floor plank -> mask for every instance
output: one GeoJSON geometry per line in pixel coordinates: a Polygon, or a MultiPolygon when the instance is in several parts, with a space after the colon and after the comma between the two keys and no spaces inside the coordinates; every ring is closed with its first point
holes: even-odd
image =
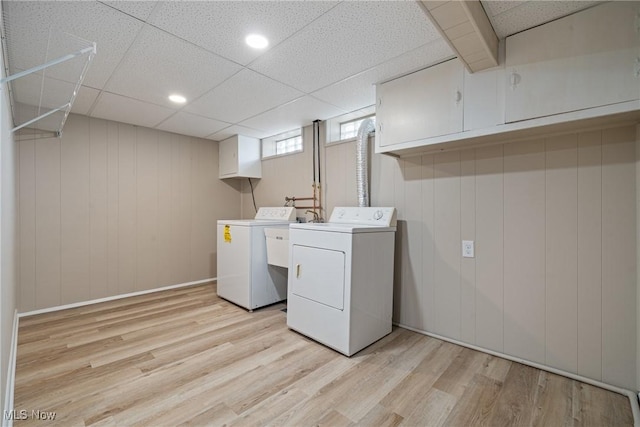
{"type": "Polygon", "coordinates": [[[318,425],[412,426],[421,425],[632,425],[633,419],[627,398],[619,394],[399,328],[349,359],[287,328],[282,303],[250,313],[217,297],[214,284],[210,283],[22,318],[20,322],[14,403],[16,411],[27,410],[28,418],[14,421],[18,427],[44,424],[31,416],[33,410],[56,412],[56,419],[48,425],[110,426],[117,425],[230,425],[276,425],[293,426],[318,425]]]}

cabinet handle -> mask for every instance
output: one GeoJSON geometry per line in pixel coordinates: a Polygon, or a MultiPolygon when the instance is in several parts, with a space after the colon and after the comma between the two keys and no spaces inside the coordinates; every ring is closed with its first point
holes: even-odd
{"type": "Polygon", "coordinates": [[[635,77],[640,77],[640,57],[638,57],[635,62],[634,71],[635,77]]]}
{"type": "Polygon", "coordinates": [[[454,96],[455,102],[457,106],[461,101],[462,99],[462,93],[458,90],[456,90],[454,96]]]}
{"type": "Polygon", "coordinates": [[[378,132],[381,133],[382,133],[382,123],[378,124],[378,132]]]}
{"type": "Polygon", "coordinates": [[[515,90],[517,85],[519,84],[521,80],[521,76],[514,70],[513,70],[510,76],[510,85],[512,90],[515,90]]]}
{"type": "Polygon", "coordinates": [[[378,106],[381,106],[382,104],[382,100],[380,97],[378,100],[378,106]]]}
{"type": "Polygon", "coordinates": [[[301,266],[300,264],[296,264],[296,278],[299,278],[300,276],[301,270],[301,266]]]}

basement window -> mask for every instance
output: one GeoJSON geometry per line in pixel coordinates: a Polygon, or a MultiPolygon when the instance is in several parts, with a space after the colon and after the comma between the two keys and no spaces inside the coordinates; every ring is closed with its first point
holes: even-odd
{"type": "Polygon", "coordinates": [[[375,106],[370,106],[353,112],[332,118],[326,121],[326,144],[331,144],[351,141],[357,137],[357,133],[360,126],[365,119],[372,119],[375,126],[375,106]]]}
{"type": "Polygon", "coordinates": [[[294,130],[269,137],[261,139],[262,145],[262,157],[263,159],[286,155],[301,152],[303,151],[303,146],[302,133],[300,128],[294,130]]]}
{"type": "Polygon", "coordinates": [[[371,119],[375,127],[375,116],[369,116],[341,123],[340,124],[340,140],[344,140],[354,138],[356,138],[360,126],[363,121],[367,119],[371,119]]]}

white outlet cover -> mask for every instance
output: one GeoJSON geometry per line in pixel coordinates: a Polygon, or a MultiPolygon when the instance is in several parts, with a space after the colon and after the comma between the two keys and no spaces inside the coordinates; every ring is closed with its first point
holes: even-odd
{"type": "Polygon", "coordinates": [[[462,243],[462,256],[465,258],[474,258],[474,241],[463,240],[462,243]]]}

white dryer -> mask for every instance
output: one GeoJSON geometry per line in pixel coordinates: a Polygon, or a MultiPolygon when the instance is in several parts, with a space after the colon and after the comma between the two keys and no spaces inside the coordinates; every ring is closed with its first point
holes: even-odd
{"type": "Polygon", "coordinates": [[[287,269],[268,265],[266,249],[265,228],[287,228],[296,218],[296,211],[294,207],[261,207],[253,220],[219,220],[217,224],[217,292],[218,296],[245,308],[251,310],[287,299],[287,269]]]}
{"type": "Polygon", "coordinates": [[[290,256],[288,282],[287,321],[288,327],[344,354],[350,356],[388,334],[392,331],[394,256],[396,221],[395,208],[353,207],[335,207],[328,223],[313,223],[291,224],[289,234],[290,256]]]}

